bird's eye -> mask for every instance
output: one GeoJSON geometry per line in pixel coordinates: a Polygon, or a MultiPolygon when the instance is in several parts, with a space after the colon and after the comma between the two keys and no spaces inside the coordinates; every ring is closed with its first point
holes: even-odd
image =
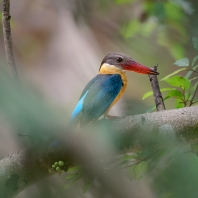
{"type": "Polygon", "coordinates": [[[118,57],[117,60],[118,62],[122,62],[123,59],[120,57],[118,57]]]}

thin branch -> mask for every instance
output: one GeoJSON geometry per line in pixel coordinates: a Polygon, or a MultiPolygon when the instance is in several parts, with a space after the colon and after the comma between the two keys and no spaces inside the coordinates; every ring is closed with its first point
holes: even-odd
{"type": "Polygon", "coordinates": [[[185,90],[181,88],[181,90],[183,98],[181,98],[182,102],[179,103],[183,103],[185,108],[187,105],[187,100],[185,100],[185,90]]]}
{"type": "MultiPolygon", "coordinates": [[[[157,77],[156,75],[149,75],[149,77],[152,88],[154,94],[154,98],[156,106],[157,111],[160,111],[165,110],[165,106],[162,95],[160,89],[157,77]]],[[[155,67],[154,65],[154,70],[157,71],[157,69],[158,65],[156,65],[155,67]]]]}
{"type": "Polygon", "coordinates": [[[138,161],[132,164],[127,165],[120,168],[127,168],[138,164],[142,162],[142,161],[146,161],[147,160],[151,157],[156,154],[163,149],[159,149],[155,151],[149,155],[138,161]]]}
{"type": "Polygon", "coordinates": [[[192,72],[198,73],[198,71],[191,69],[188,70],[190,71],[194,71],[192,72]]]}
{"type": "Polygon", "coordinates": [[[189,107],[190,106],[193,104],[193,101],[197,91],[198,91],[198,85],[197,83],[195,91],[191,100],[190,101],[189,107]]]}
{"type": "Polygon", "coordinates": [[[2,0],[2,18],[3,30],[4,40],[5,50],[7,61],[7,63],[10,69],[11,74],[18,77],[18,75],[17,70],[13,53],[12,46],[12,39],[11,35],[10,20],[11,16],[10,15],[10,1],[8,0],[2,0]]]}
{"type": "Polygon", "coordinates": [[[192,105],[198,102],[198,100],[194,102],[193,101],[192,105]]]}

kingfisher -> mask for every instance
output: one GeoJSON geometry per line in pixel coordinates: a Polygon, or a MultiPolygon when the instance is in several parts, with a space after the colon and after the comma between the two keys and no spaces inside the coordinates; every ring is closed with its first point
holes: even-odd
{"type": "Polygon", "coordinates": [[[130,57],[126,55],[121,53],[111,52],[105,56],[100,65],[98,74],[91,80],[88,83],[85,87],[75,108],[71,116],[70,122],[70,126],[78,126],[82,127],[93,121],[98,119],[103,115],[108,118],[112,117],[108,115],[108,113],[112,107],[116,104],[123,94],[126,89],[128,81],[125,72],[130,71],[142,74],[154,75],[158,75],[158,72],[139,63],[135,61],[130,57]]]}

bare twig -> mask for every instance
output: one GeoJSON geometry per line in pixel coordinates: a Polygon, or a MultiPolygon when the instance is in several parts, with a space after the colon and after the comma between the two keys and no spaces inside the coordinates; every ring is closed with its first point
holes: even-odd
{"type": "Polygon", "coordinates": [[[183,98],[180,99],[183,101],[178,103],[183,103],[185,108],[187,105],[187,100],[189,99],[185,100],[185,90],[183,89],[181,89],[182,94],[183,98]]]}
{"type": "Polygon", "coordinates": [[[190,71],[194,71],[192,72],[198,73],[198,71],[191,69],[188,70],[190,71]]]}
{"type": "Polygon", "coordinates": [[[2,0],[2,15],[3,33],[4,37],[5,51],[8,65],[10,69],[12,75],[14,75],[18,77],[17,69],[16,68],[15,61],[12,48],[11,27],[10,29],[10,19],[11,17],[9,11],[10,13],[10,1],[8,0],[2,0]]]}
{"type": "Polygon", "coordinates": [[[127,168],[138,164],[142,162],[142,161],[146,161],[147,160],[151,157],[156,154],[163,149],[159,149],[155,151],[149,155],[138,161],[132,164],[127,165],[120,168],[127,168]]]}
{"type": "Polygon", "coordinates": [[[197,83],[196,88],[193,95],[192,100],[191,98],[189,106],[191,106],[193,103],[194,105],[193,101],[197,91],[198,91],[198,85],[197,83]]]}
{"type": "Polygon", "coordinates": [[[198,102],[198,100],[194,102],[193,101],[192,105],[198,102]]]}
{"type": "MultiPolygon", "coordinates": [[[[152,88],[154,94],[154,98],[156,106],[157,111],[160,111],[165,110],[165,107],[162,95],[160,89],[157,77],[156,75],[149,75],[149,77],[152,88]]],[[[156,65],[155,67],[154,65],[154,70],[157,71],[157,67],[159,65],[156,65]]]]}

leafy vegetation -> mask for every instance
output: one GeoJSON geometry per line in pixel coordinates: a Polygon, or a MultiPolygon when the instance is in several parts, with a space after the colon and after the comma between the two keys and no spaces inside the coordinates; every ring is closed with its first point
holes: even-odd
{"type": "MultiPolygon", "coordinates": [[[[179,69],[161,79],[161,81],[164,81],[168,83],[173,88],[164,88],[160,89],[161,91],[162,92],[169,91],[164,99],[165,100],[169,99],[170,98],[175,98],[176,100],[175,104],[175,108],[180,108],[190,106],[198,102],[195,98],[198,88],[198,80],[197,82],[198,77],[190,77],[193,73],[197,74],[198,72],[196,70],[198,67],[197,59],[198,61],[198,55],[193,58],[191,65],[189,59],[186,57],[178,60],[173,64],[179,67],[184,67],[181,69],[179,69]],[[175,75],[183,71],[187,71],[185,75],[175,75]]],[[[198,48],[198,38],[196,36],[192,39],[195,50],[197,50],[198,48]]],[[[152,91],[145,93],[142,99],[144,99],[143,100],[152,95],[154,95],[152,91]]]]}
{"type": "MultiPolygon", "coordinates": [[[[138,34],[146,37],[150,37],[152,33],[157,32],[157,40],[158,44],[168,49],[171,55],[176,59],[181,58],[185,53],[185,49],[183,45],[187,42],[188,38],[187,31],[184,25],[186,18],[190,17],[194,13],[194,9],[190,2],[184,0],[180,1],[175,0],[173,1],[158,1],[154,3],[153,1],[143,1],[143,13],[139,20],[138,19],[134,19],[124,24],[121,31],[122,35],[125,39],[131,38],[138,34]],[[172,33],[179,35],[173,38],[172,33]]],[[[126,4],[130,2],[135,3],[137,1],[133,1],[119,0],[120,1],[114,0],[118,5],[122,4],[126,4]]]]}

